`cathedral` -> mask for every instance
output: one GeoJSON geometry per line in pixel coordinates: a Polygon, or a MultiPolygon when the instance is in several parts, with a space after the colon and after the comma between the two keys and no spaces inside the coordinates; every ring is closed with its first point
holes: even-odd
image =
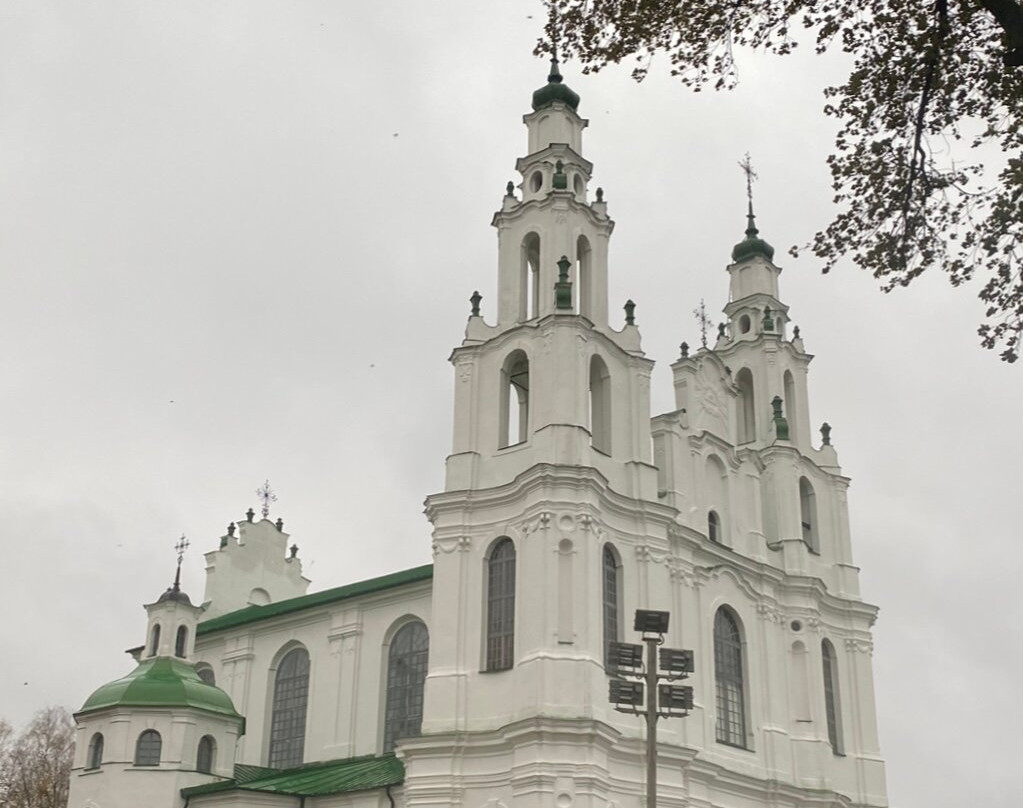
{"type": "Polygon", "coordinates": [[[194,601],[176,582],[150,604],[134,671],[95,690],[75,714],[78,735],[68,808],[144,808],[464,806],[468,808],[648,808],[645,720],[609,701],[609,690],[626,679],[614,660],[621,643],[639,643],[633,613],[667,613],[663,642],[691,652],[691,703],[657,724],[655,770],[658,806],[712,808],[837,808],[888,805],[875,719],[871,629],[878,610],[861,599],[849,528],[847,486],[826,426],[810,427],[807,376],[811,359],[782,299],[773,248],[758,233],[751,205],[744,238],[732,248],[726,321],[705,347],[683,349],[671,366],[676,409],[650,415],[651,359],[644,354],[630,303],[619,323],[608,320],[608,254],[614,223],[583,151],[579,96],[564,83],[556,60],[525,117],[527,149],[492,221],[498,236],[496,302],[485,311],[475,293],[463,340],[453,351],[453,434],[443,490],[426,498],[434,563],[312,593],[284,524],[249,510],[206,553],[205,593],[194,601]]]}

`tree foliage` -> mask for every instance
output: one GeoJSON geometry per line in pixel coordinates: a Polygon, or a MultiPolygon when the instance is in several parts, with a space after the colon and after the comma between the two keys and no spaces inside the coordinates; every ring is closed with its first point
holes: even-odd
{"type": "Polygon", "coordinates": [[[15,737],[8,723],[0,718],[0,806],[7,808],[66,808],[74,744],[74,723],[67,711],[59,707],[50,707],[38,712],[21,734],[15,737]]]}
{"type": "Polygon", "coordinates": [[[838,48],[852,58],[852,71],[843,85],[825,89],[825,114],[841,121],[833,153],[828,160],[838,209],[833,221],[806,246],[823,261],[825,273],[845,256],[880,280],[885,291],[908,284],[928,267],[941,267],[955,286],[977,278],[987,314],[978,330],[984,347],[1000,349],[1002,360],[1017,360],[1023,334],[1023,10],[1020,0],[934,0],[912,3],[881,0],[754,0],[721,3],[717,0],[545,0],[551,14],[541,52],[557,40],[560,55],[579,59],[586,73],[626,60],[635,60],[634,78],[644,78],[656,53],[668,55],[671,73],[692,89],[728,89],[737,82],[733,51],[741,46],[784,56],[796,48],[799,29],[810,31],[819,53],[838,48]]]}

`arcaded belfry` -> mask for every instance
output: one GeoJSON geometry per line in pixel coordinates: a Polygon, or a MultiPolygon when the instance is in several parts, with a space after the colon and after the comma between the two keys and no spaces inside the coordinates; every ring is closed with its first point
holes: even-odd
{"type": "Polygon", "coordinates": [[[614,225],[583,151],[579,96],[565,85],[556,62],[525,118],[529,146],[493,220],[498,236],[496,301],[474,296],[464,340],[454,351],[454,432],[444,491],[427,497],[434,564],[307,594],[299,557],[278,520],[249,511],[207,552],[207,600],[198,608],[176,597],[149,606],[149,640],[123,682],[165,676],[169,686],[152,691],[106,684],[79,711],[80,737],[72,785],[71,808],[278,806],[464,806],[468,808],[641,808],[644,804],[644,729],[642,719],[616,711],[609,702],[608,644],[637,640],[630,620],[636,608],[671,612],[666,646],[694,650],[694,707],[687,718],[660,723],[657,771],[658,807],[825,808],[887,805],[876,729],[869,633],[877,610],[861,601],[849,534],[846,489],[827,424],[819,436],[811,426],[804,345],[780,295],[773,248],[758,234],[750,201],[746,235],[732,250],[726,320],[705,348],[684,350],[672,367],[677,410],[650,418],[650,360],[642,351],[635,303],[608,300],[609,243],[614,225]]]}

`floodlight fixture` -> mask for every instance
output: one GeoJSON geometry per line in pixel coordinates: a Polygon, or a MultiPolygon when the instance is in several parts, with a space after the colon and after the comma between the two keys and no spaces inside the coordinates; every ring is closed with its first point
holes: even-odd
{"type": "Polygon", "coordinates": [[[668,611],[662,611],[638,609],[635,614],[634,630],[646,633],[664,634],[668,631],[669,615],[668,611]]]}
{"type": "Polygon", "coordinates": [[[694,672],[694,655],[692,650],[675,649],[660,647],[659,652],[659,660],[660,668],[665,671],[669,678],[681,678],[694,672]]]}
{"type": "Polygon", "coordinates": [[[633,674],[638,674],[642,671],[643,663],[643,646],[639,644],[615,642],[611,642],[608,647],[607,658],[607,666],[610,670],[633,674]]]}
{"type": "Polygon", "coordinates": [[[693,688],[689,686],[662,684],[658,686],[659,707],[662,713],[675,714],[692,710],[694,705],[693,696],[693,688]]]}
{"type": "Polygon", "coordinates": [[[643,683],[617,679],[611,679],[609,683],[609,701],[614,705],[615,709],[633,711],[644,704],[644,688],[643,683]]]}

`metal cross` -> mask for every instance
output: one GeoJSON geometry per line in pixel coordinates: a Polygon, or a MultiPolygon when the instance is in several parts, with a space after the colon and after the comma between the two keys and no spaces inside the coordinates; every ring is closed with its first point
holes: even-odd
{"type": "Polygon", "coordinates": [[[712,324],[706,312],[704,299],[701,298],[700,305],[693,310],[693,315],[696,319],[700,327],[701,333],[701,343],[703,348],[707,349],[707,329],[712,324]]]}
{"type": "Polygon", "coordinates": [[[190,545],[184,533],[174,547],[178,557],[177,561],[179,568],[182,563],[184,552],[190,545]]]}
{"type": "Polygon", "coordinates": [[[753,211],[752,200],[752,185],[753,181],[758,179],[758,175],[752,166],[750,154],[747,152],[743,160],[738,162],[739,166],[745,174],[746,180],[749,213],[751,216],[753,211]]]}
{"type": "Polygon", "coordinates": [[[268,518],[270,510],[270,503],[276,501],[277,497],[270,487],[268,478],[261,487],[256,490],[256,494],[262,502],[261,511],[263,518],[268,518]]]}

